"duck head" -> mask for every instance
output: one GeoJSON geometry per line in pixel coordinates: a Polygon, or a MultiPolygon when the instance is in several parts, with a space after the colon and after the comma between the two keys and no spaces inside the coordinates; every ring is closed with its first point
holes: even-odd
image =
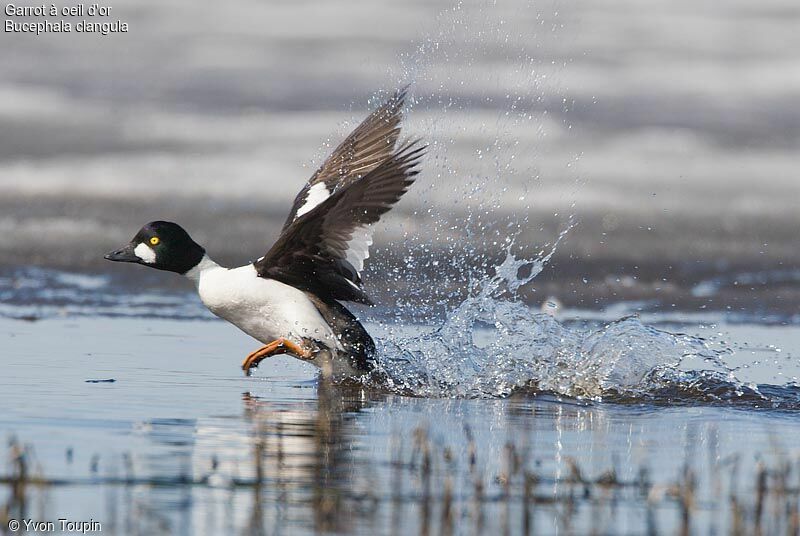
{"type": "Polygon", "coordinates": [[[143,226],[129,243],[123,247],[104,256],[105,259],[116,262],[125,262],[141,264],[149,267],[181,274],[185,274],[200,263],[205,254],[204,248],[197,244],[182,227],[175,223],[163,221],[154,221],[143,226]]]}

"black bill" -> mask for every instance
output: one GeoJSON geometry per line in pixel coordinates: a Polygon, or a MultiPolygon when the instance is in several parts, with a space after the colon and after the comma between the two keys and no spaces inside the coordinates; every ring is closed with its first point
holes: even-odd
{"type": "Polygon", "coordinates": [[[103,256],[107,260],[118,262],[122,262],[143,263],[142,259],[135,254],[134,250],[135,246],[131,243],[122,248],[103,256]]]}

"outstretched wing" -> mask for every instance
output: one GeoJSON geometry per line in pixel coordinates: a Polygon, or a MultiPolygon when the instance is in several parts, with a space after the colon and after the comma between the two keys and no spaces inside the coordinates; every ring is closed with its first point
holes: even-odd
{"type": "Polygon", "coordinates": [[[393,206],[408,189],[418,172],[417,165],[426,148],[418,141],[403,144],[359,180],[345,184],[305,215],[290,224],[265,256],[254,263],[259,276],[278,280],[327,299],[370,303],[361,285],[360,273],[371,243],[371,225],[393,206]]]}
{"type": "Polygon", "coordinates": [[[398,91],[386,102],[363,121],[334,151],[310,179],[296,197],[289,215],[284,225],[284,230],[298,218],[308,213],[338,190],[364,176],[393,154],[400,132],[401,112],[406,94],[406,88],[398,91]]]}

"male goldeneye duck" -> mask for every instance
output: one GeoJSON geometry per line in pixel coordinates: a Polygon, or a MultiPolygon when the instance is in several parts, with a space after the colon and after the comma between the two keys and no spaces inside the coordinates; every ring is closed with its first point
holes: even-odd
{"type": "Polygon", "coordinates": [[[230,322],[265,345],[245,357],[242,367],[248,375],[263,359],[276,354],[288,354],[319,366],[326,376],[341,377],[362,375],[375,367],[375,344],[363,326],[340,301],[371,303],[362,285],[360,274],[372,243],[370,227],[399,200],[413,182],[425,147],[419,140],[399,141],[405,90],[401,90],[364,120],[333,152],[298,194],[278,239],[265,255],[251,264],[236,268],[224,268],[213,261],[182,227],[172,222],[157,221],[146,224],[126,246],[105,256],[107,260],[135,263],[184,275],[194,282],[203,303],[216,315],[230,322]]]}

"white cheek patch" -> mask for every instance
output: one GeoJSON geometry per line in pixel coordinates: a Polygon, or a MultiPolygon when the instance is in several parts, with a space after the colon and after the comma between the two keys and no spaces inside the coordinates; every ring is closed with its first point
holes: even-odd
{"type": "Polygon", "coordinates": [[[156,261],[156,254],[154,250],[150,247],[144,243],[141,243],[136,246],[134,250],[134,254],[138,257],[144,262],[150,264],[154,264],[156,261]]]}
{"type": "Polygon", "coordinates": [[[326,186],[322,181],[313,185],[307,192],[305,202],[298,210],[295,216],[296,219],[312,210],[330,196],[330,193],[326,186]]]}

